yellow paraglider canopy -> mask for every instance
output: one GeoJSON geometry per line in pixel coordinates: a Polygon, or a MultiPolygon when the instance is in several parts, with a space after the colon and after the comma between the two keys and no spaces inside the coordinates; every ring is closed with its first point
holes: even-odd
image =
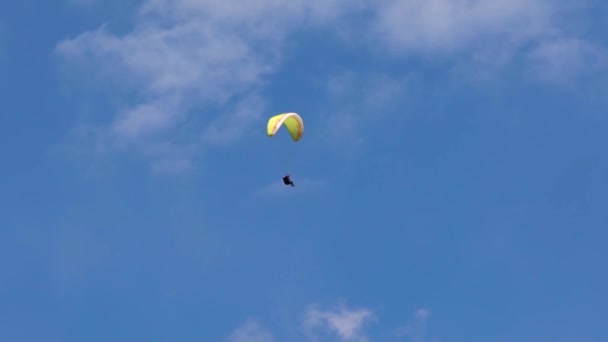
{"type": "Polygon", "coordinates": [[[302,118],[296,113],[291,112],[289,113],[284,113],[276,115],[270,118],[267,125],[267,133],[270,138],[275,135],[282,125],[285,125],[294,142],[299,141],[302,137],[304,130],[304,126],[302,118]]]}

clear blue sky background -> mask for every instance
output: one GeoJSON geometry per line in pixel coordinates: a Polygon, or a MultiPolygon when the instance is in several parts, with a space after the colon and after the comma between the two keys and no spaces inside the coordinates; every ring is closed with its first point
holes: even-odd
{"type": "Polygon", "coordinates": [[[214,0],[42,1],[4,1],[0,7],[0,97],[0,341],[199,341],[265,342],[352,341],[471,342],[603,342],[608,340],[607,220],[608,216],[608,99],[608,7],[604,1],[506,0],[480,1],[364,0],[218,1],[214,0]],[[285,131],[271,139],[264,134],[268,117],[288,110],[302,114],[307,129],[301,142],[292,143],[285,131]],[[280,176],[291,171],[296,188],[283,187],[280,176]]]}

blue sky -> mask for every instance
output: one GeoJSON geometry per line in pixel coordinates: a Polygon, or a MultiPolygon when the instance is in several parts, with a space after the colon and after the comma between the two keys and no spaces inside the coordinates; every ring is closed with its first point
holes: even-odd
{"type": "Polygon", "coordinates": [[[295,342],[324,341],[483,342],[596,342],[608,340],[607,217],[608,76],[607,5],[600,1],[496,0],[492,1],[404,0],[305,0],[280,1],[152,0],[129,1],[68,0],[3,2],[0,6],[0,117],[2,164],[0,173],[0,341],[116,341],[295,342]],[[305,120],[305,136],[294,144],[285,131],[271,139],[265,137],[266,119],[285,110],[299,112],[305,120]],[[282,186],[280,176],[291,171],[296,188],[282,186]]]}

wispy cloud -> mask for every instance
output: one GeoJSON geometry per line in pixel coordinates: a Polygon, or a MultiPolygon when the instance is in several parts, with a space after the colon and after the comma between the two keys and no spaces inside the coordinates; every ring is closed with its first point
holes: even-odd
{"type": "MultiPolygon", "coordinates": [[[[111,82],[117,89],[137,98],[136,102],[117,111],[94,138],[111,150],[117,146],[146,150],[149,143],[166,142],[168,134],[186,136],[189,144],[205,144],[224,143],[239,138],[248,126],[257,121],[265,109],[264,99],[259,96],[259,91],[263,88],[265,76],[277,70],[280,64],[287,35],[303,25],[318,25],[331,22],[345,10],[357,9],[354,3],[348,6],[346,0],[320,1],[293,1],[284,3],[273,1],[243,1],[238,4],[212,0],[189,1],[146,0],[137,13],[134,30],[122,35],[113,34],[104,26],[58,44],[56,51],[74,65],[84,68],[88,74],[98,75],[105,82],[111,82]],[[209,122],[220,116],[219,121],[209,122]]],[[[164,156],[153,156],[160,160],[164,156]]]]}
{"type": "MultiPolygon", "coordinates": [[[[379,58],[398,58],[414,55],[436,60],[503,66],[524,53],[540,75],[554,75],[558,69],[561,75],[575,75],[589,65],[603,65],[605,49],[569,30],[561,23],[568,12],[559,1],[541,0],[432,0],[349,1],[345,0],[296,0],[285,2],[270,0],[226,2],[215,0],[144,0],[136,13],[133,30],[124,34],[114,34],[105,26],[59,43],[56,51],[68,61],[71,68],[84,68],[85,74],[112,85],[114,91],[127,99],[103,124],[95,124],[93,139],[107,151],[128,148],[143,152],[160,165],[183,165],[205,146],[236,141],[268,111],[266,99],[262,95],[269,77],[280,69],[288,47],[295,43],[289,39],[293,33],[318,29],[335,33],[344,39],[354,39],[360,47],[379,58]],[[149,145],[170,143],[180,157],[152,153],[149,145]]],[[[334,125],[342,125],[345,132],[354,128],[366,113],[371,119],[383,111],[376,106],[403,96],[405,83],[392,77],[380,76],[365,80],[365,93],[349,84],[347,74],[343,80],[333,80],[329,90],[341,107],[331,119],[334,125]],[[362,93],[366,95],[353,105],[343,105],[362,93]]]]}
{"type": "MultiPolygon", "coordinates": [[[[330,109],[326,117],[327,138],[336,143],[349,145],[362,143],[364,141],[360,135],[360,128],[362,124],[381,120],[387,117],[389,113],[394,113],[396,105],[408,100],[407,86],[409,82],[405,79],[400,79],[381,73],[366,73],[360,74],[350,70],[331,75],[326,85],[328,95],[327,103],[322,106],[330,109]]],[[[400,117],[407,114],[399,111],[396,114],[400,117]]]]}
{"type": "Polygon", "coordinates": [[[506,42],[524,42],[551,33],[555,30],[551,22],[552,16],[557,8],[555,1],[535,0],[497,0],[493,1],[473,0],[393,0],[381,3],[373,26],[377,37],[395,52],[425,53],[453,53],[479,46],[489,40],[499,38],[506,42]]]}
{"type": "Polygon", "coordinates": [[[421,57],[433,63],[445,63],[467,72],[458,74],[476,80],[504,70],[506,66],[524,61],[523,71],[526,76],[560,84],[575,80],[579,75],[593,73],[598,67],[605,68],[606,47],[603,43],[591,40],[570,24],[593,16],[594,8],[601,6],[600,2],[584,1],[575,3],[564,1],[542,0],[497,0],[493,1],[475,0],[393,0],[380,3],[368,34],[369,38],[382,54],[390,50],[392,56],[414,56],[421,57]],[[535,72],[527,73],[530,62],[535,72]]]}
{"type": "Polygon", "coordinates": [[[328,333],[335,338],[338,337],[340,341],[363,341],[367,340],[363,331],[365,325],[375,319],[375,315],[371,310],[364,308],[349,308],[344,306],[334,309],[320,309],[315,304],[307,310],[305,317],[305,328],[308,336],[315,340],[320,335],[325,335],[328,333]]]}
{"type": "MultiPolygon", "coordinates": [[[[118,84],[124,84],[136,90],[139,101],[132,106],[121,109],[95,139],[109,147],[126,146],[146,150],[150,144],[168,141],[167,137],[170,133],[188,136],[188,144],[201,144],[203,140],[196,131],[203,128],[193,129],[193,125],[202,126],[206,116],[213,117],[225,110],[222,106],[232,97],[242,94],[247,94],[244,104],[250,103],[249,98],[255,95],[263,74],[273,69],[273,49],[254,49],[248,42],[248,37],[241,37],[238,33],[211,27],[198,23],[195,19],[178,21],[170,28],[163,28],[157,20],[143,17],[135,31],[123,37],[114,36],[103,28],[97,31],[86,33],[74,39],[61,43],[58,48],[61,53],[79,61],[90,61],[104,69],[113,69],[106,73],[118,84]]],[[[263,105],[258,105],[255,111],[242,111],[238,127],[242,129],[261,115],[263,105]]],[[[219,140],[206,138],[203,142],[212,143],[219,140]]],[[[162,156],[153,155],[154,159],[163,159],[162,156]]],[[[235,135],[228,130],[227,135],[235,135]]]]}
{"type": "Polygon", "coordinates": [[[384,326],[377,326],[372,330],[372,325],[380,325],[381,321],[379,315],[371,308],[352,306],[343,303],[338,305],[322,307],[317,304],[308,305],[300,319],[296,317],[286,317],[289,327],[277,327],[271,330],[266,327],[260,322],[248,317],[241,325],[227,336],[228,342],[259,342],[292,341],[315,342],[322,341],[345,342],[356,342],[394,340],[413,342],[439,342],[438,338],[428,336],[427,325],[431,315],[430,309],[420,308],[415,312],[415,316],[412,321],[403,326],[396,329],[384,326]],[[292,324],[302,328],[294,330],[292,324]]]}
{"type": "Polygon", "coordinates": [[[224,113],[220,116],[205,129],[202,136],[204,141],[213,144],[223,144],[232,142],[240,139],[251,124],[263,118],[264,111],[264,100],[259,94],[251,94],[240,100],[234,108],[224,113]]]}
{"type": "Polygon", "coordinates": [[[578,38],[559,38],[554,40],[549,40],[542,43],[535,48],[527,55],[532,71],[541,78],[552,82],[565,83],[571,82],[581,76],[587,76],[608,70],[608,49],[578,38]]]}
{"type": "Polygon", "coordinates": [[[256,321],[252,319],[247,319],[242,325],[229,335],[227,340],[230,342],[274,342],[275,340],[272,333],[268,330],[264,328],[256,321]]]}
{"type": "Polygon", "coordinates": [[[411,342],[427,342],[436,341],[436,339],[431,339],[428,335],[427,327],[428,321],[431,316],[431,311],[426,308],[419,308],[415,314],[414,320],[406,324],[402,327],[396,330],[396,335],[400,337],[408,337],[411,342]]]}
{"type": "Polygon", "coordinates": [[[407,80],[389,76],[387,73],[374,72],[362,73],[351,70],[347,70],[329,76],[327,84],[327,92],[331,99],[340,106],[343,106],[353,102],[353,99],[358,99],[350,107],[356,107],[362,115],[377,117],[381,117],[387,109],[407,96],[406,90],[407,80]]]}

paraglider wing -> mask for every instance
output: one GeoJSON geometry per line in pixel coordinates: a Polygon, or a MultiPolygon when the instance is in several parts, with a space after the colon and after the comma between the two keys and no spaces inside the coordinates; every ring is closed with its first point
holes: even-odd
{"type": "Polygon", "coordinates": [[[267,125],[267,133],[269,137],[273,137],[283,124],[288,131],[292,138],[294,142],[299,141],[302,137],[304,130],[304,126],[302,118],[296,113],[291,112],[289,113],[284,113],[276,115],[270,118],[267,125]]]}

